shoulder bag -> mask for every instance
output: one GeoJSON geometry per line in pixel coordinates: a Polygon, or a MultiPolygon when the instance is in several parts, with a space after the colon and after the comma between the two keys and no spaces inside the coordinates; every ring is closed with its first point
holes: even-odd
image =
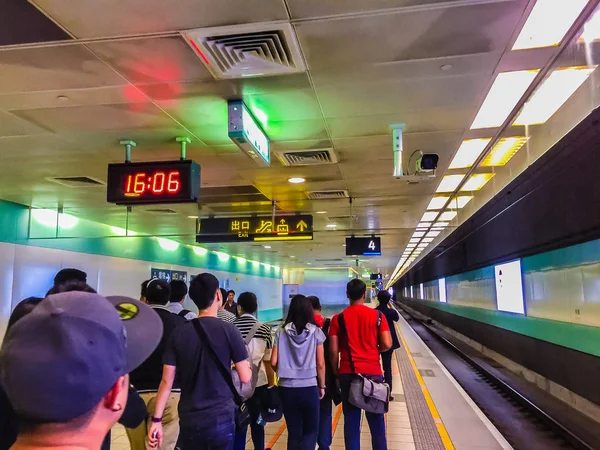
{"type": "MultiPolygon", "coordinates": [[[[389,409],[390,393],[390,387],[385,383],[380,383],[356,373],[356,369],[353,360],[345,321],[342,313],[338,318],[341,336],[345,339],[351,370],[356,377],[351,382],[348,401],[356,407],[370,413],[381,414],[387,413],[389,409]]],[[[381,322],[381,312],[378,311],[379,316],[378,323],[378,329],[381,322]]]]}
{"type": "MultiPolygon", "coordinates": [[[[246,404],[239,394],[233,383],[233,381],[230,370],[227,369],[217,355],[209,340],[205,331],[200,323],[199,319],[194,319],[192,322],[201,342],[206,343],[206,347],[209,351],[209,353],[215,362],[221,374],[227,383],[233,395],[234,401],[236,405],[235,420],[236,430],[243,430],[250,424],[251,418],[246,404]]],[[[196,371],[196,375],[194,379],[197,381],[200,362],[200,360],[198,360],[196,371]]]]}
{"type": "Polygon", "coordinates": [[[252,372],[252,377],[250,381],[246,383],[241,382],[235,369],[231,370],[231,377],[238,393],[243,399],[247,400],[253,396],[257,385],[261,362],[258,366],[253,363],[253,356],[251,353],[250,343],[258,331],[262,324],[257,321],[249,331],[244,341],[248,355],[248,359],[252,372]]]}

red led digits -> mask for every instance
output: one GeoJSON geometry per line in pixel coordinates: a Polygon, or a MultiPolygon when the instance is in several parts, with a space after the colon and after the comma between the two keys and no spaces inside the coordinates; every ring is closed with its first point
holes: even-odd
{"type": "Polygon", "coordinates": [[[159,195],[168,194],[176,194],[180,192],[181,188],[180,175],[180,171],[175,170],[170,172],[160,171],[156,171],[150,176],[143,172],[136,173],[127,175],[125,179],[125,195],[130,196],[137,197],[149,194],[159,195]]]}

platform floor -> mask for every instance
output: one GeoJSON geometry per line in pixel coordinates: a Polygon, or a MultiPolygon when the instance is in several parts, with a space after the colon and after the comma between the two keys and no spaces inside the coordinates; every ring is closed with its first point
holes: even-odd
{"type": "MultiPolygon", "coordinates": [[[[484,415],[405,321],[401,319],[397,327],[403,346],[396,351],[394,366],[393,394],[395,398],[386,417],[388,444],[388,450],[511,450],[511,446],[484,415]]],[[[266,426],[266,447],[275,450],[287,449],[287,432],[284,420],[266,426]]],[[[334,409],[332,450],[344,450],[343,426],[344,418],[340,406],[334,409]]],[[[129,443],[124,429],[120,426],[116,426],[113,431],[111,448],[115,450],[129,450],[129,443]]],[[[371,449],[370,433],[367,422],[363,420],[361,427],[361,448],[371,449]]],[[[253,449],[249,433],[247,449],[253,449]]]]}

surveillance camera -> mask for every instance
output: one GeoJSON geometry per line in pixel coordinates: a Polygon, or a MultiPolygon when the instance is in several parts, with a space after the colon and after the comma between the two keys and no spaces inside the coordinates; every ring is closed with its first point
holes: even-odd
{"type": "Polygon", "coordinates": [[[439,157],[437,154],[422,154],[416,162],[416,173],[431,172],[435,171],[438,165],[439,157]]]}

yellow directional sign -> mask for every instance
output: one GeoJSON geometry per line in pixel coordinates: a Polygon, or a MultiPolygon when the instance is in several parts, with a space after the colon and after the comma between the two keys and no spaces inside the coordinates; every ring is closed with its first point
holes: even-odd
{"type": "Polygon", "coordinates": [[[241,217],[201,219],[198,224],[197,242],[220,242],[253,241],[296,240],[313,240],[313,217],[309,215],[286,215],[288,216],[241,217]]]}

